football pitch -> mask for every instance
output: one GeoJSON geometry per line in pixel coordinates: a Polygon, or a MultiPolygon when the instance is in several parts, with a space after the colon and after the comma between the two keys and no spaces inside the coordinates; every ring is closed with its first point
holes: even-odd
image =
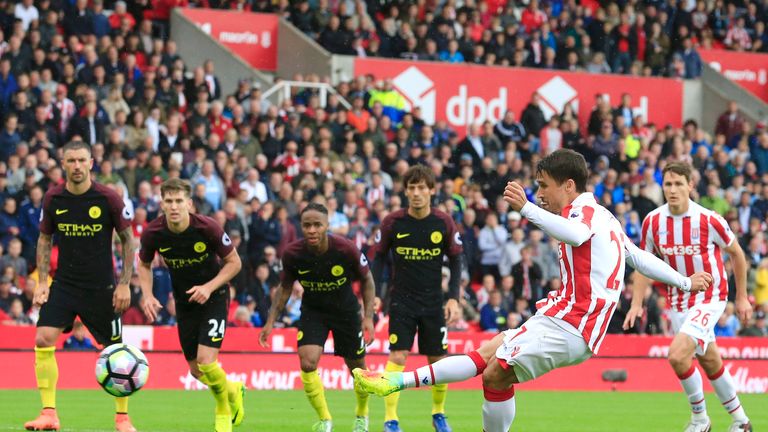
{"type": "MultiPolygon", "coordinates": [[[[689,416],[688,406],[682,393],[639,393],[541,392],[520,390],[517,395],[517,415],[512,431],[553,431],[565,432],[614,431],[673,432],[682,430],[689,416]]],[[[211,395],[205,391],[144,390],[131,397],[130,409],[133,422],[140,432],[212,431],[213,404],[211,395]]],[[[316,417],[301,391],[248,391],[246,395],[246,418],[237,431],[309,431],[316,417]]],[[[114,405],[110,397],[101,390],[62,390],[58,396],[58,407],[63,431],[112,431],[114,405]]],[[[35,416],[39,409],[39,397],[35,390],[2,390],[0,394],[0,431],[22,430],[23,422],[35,416]]],[[[447,411],[450,422],[455,432],[481,431],[482,391],[453,391],[448,394],[447,411]]],[[[404,391],[400,400],[400,424],[406,432],[431,432],[431,398],[428,391],[404,391]]],[[[334,418],[334,431],[350,431],[353,418],[354,393],[350,391],[326,391],[327,399],[334,418]]],[[[756,430],[768,430],[768,395],[741,395],[742,400],[756,430]]],[[[713,431],[726,431],[730,420],[713,393],[707,393],[708,409],[713,421],[713,431]]],[[[384,404],[380,398],[371,396],[371,432],[381,431],[384,404]]]]}

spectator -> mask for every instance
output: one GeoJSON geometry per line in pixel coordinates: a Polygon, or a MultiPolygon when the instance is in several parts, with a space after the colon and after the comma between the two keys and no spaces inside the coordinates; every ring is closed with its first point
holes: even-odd
{"type": "Polygon", "coordinates": [[[488,213],[485,220],[485,225],[480,231],[478,239],[478,244],[481,254],[480,262],[483,273],[493,275],[497,280],[500,278],[499,271],[499,265],[508,234],[505,228],[499,225],[496,213],[488,213]]]}
{"type": "Polygon", "coordinates": [[[514,297],[526,299],[530,304],[534,304],[535,302],[543,297],[541,284],[542,280],[542,270],[532,259],[531,247],[527,245],[521,249],[521,260],[512,267],[511,274],[514,279],[514,297]]]}
{"type": "Polygon", "coordinates": [[[487,304],[483,306],[480,312],[480,326],[483,331],[495,333],[506,329],[507,319],[507,311],[502,306],[502,296],[499,290],[494,289],[489,294],[489,300],[487,304]]]}
{"type": "Polygon", "coordinates": [[[72,335],[67,338],[63,346],[63,349],[69,351],[96,351],[97,349],[89,337],[85,328],[81,321],[78,320],[74,322],[72,330],[72,335]]]}

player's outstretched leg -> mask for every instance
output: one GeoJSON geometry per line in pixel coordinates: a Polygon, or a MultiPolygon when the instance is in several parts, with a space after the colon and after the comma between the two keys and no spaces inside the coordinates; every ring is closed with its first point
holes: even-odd
{"type": "Polygon", "coordinates": [[[484,432],[508,432],[515,418],[516,407],[514,395],[515,395],[513,383],[518,381],[512,369],[504,369],[498,361],[491,360],[483,374],[483,379],[484,401],[482,410],[483,428],[484,432]]]}
{"type": "Polygon", "coordinates": [[[35,347],[35,371],[37,382],[41,397],[43,408],[39,416],[34,420],[26,422],[24,426],[26,430],[60,430],[60,423],[56,411],[56,388],[58,377],[58,368],[55,356],[55,346],[47,347],[35,347]]]}
{"type": "Polygon", "coordinates": [[[370,393],[382,396],[386,396],[407,388],[414,388],[439,384],[445,384],[464,381],[482,373],[486,365],[486,361],[480,353],[474,351],[466,355],[450,356],[432,364],[417,369],[413,371],[399,372],[379,372],[357,369],[353,371],[356,386],[370,393]]]}
{"type": "Polygon", "coordinates": [[[116,397],[115,400],[116,413],[115,418],[115,430],[118,432],[137,432],[136,428],[132,424],[128,414],[128,397],[116,397]]]}

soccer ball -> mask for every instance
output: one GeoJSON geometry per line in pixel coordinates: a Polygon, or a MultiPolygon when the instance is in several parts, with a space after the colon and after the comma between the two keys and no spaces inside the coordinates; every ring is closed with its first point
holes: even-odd
{"type": "Polygon", "coordinates": [[[146,357],[139,349],[123,343],[107,346],[100,354],[96,363],[95,372],[97,383],[108,393],[117,397],[129,396],[143,387],[147,382],[149,371],[149,365],[146,357]]]}

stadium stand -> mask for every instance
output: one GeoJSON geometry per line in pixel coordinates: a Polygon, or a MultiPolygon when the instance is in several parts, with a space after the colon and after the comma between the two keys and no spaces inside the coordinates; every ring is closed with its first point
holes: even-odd
{"type": "MultiPolygon", "coordinates": [[[[547,121],[536,103],[495,123],[470,126],[467,136],[441,122],[430,124],[388,99],[389,83],[363,75],[335,86],[340,96],[353,103],[348,111],[332,98],[322,107],[314,90],[297,90],[279,106],[260,99],[262,89],[243,79],[236,88],[221,88],[213,63],[186,64],[168,37],[170,7],[191,5],[278,13],[334,53],[427,60],[694,78],[702,69],[695,46],[764,51],[764,6],[748,2],[640,2],[600,5],[596,2],[530,1],[527,5],[494,1],[438,5],[424,1],[408,4],[353,1],[214,1],[158,0],[137,2],[28,0],[0,9],[0,192],[3,204],[0,214],[0,323],[29,326],[37,317],[31,301],[36,284],[35,249],[43,191],[63,181],[58,149],[69,140],[80,139],[92,145],[97,180],[116,189],[135,210],[134,232],[137,236],[159,212],[159,183],[173,176],[192,180],[195,210],[218,219],[248,263],[231,288],[230,322],[239,327],[260,326],[274,294],[284,245],[298,237],[297,212],[318,193],[329,199],[332,232],[351,238],[365,252],[371,245],[383,216],[405,205],[400,178],[410,164],[427,163],[440,180],[433,204],[453,215],[462,234],[468,266],[464,279],[463,318],[455,330],[476,331],[518,326],[531,315],[534,303],[559,285],[558,260],[551,242],[499,199],[505,182],[513,179],[523,183],[533,198],[532,168],[540,156],[561,147],[584,153],[591,167],[590,190],[619,217],[629,237],[637,241],[643,216],[663,202],[659,172],[669,161],[687,161],[696,167],[696,199],[726,217],[749,257],[751,298],[757,309],[751,320],[740,323],[730,311],[718,326],[719,335],[768,335],[764,318],[768,308],[768,132],[764,123],[752,123],[740,114],[738,104],[710,108],[723,111],[714,130],[704,130],[693,120],[681,127],[647,124],[627,113],[628,100],[614,106],[598,97],[587,124],[580,124],[570,106],[547,121]]],[[[670,334],[664,294],[649,289],[646,318],[633,330],[640,333],[670,334]]],[[[156,325],[176,324],[167,271],[160,267],[154,271],[156,296],[166,305],[156,325]]],[[[124,316],[125,324],[147,324],[138,307],[140,290],[134,286],[131,310],[124,316]]],[[[280,321],[288,327],[296,322],[301,299],[295,298],[280,321]]],[[[625,298],[609,329],[618,332],[630,299],[625,298]]],[[[293,76],[296,81],[323,82],[323,76],[293,76]]]]}

